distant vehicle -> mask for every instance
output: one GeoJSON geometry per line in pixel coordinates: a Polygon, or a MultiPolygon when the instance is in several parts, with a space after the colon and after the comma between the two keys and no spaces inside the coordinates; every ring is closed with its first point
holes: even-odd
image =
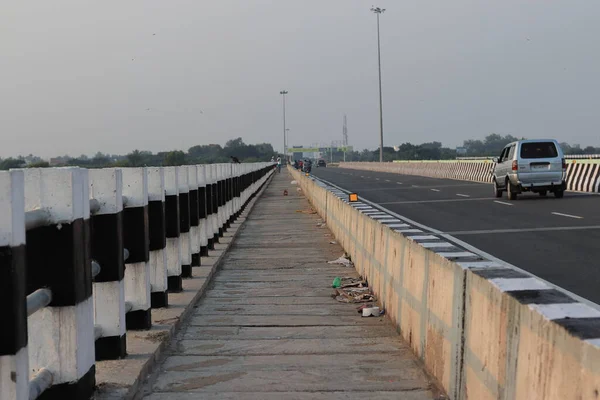
{"type": "Polygon", "coordinates": [[[325,160],[321,159],[317,161],[317,167],[326,167],[326,163],[325,160]]]}
{"type": "Polygon", "coordinates": [[[556,198],[562,198],[566,189],[566,163],[562,149],[556,140],[521,140],[507,145],[502,151],[501,155],[497,158],[493,173],[494,194],[498,198],[502,197],[503,190],[507,192],[509,200],[516,200],[518,195],[524,192],[532,192],[537,193],[541,196],[546,196],[548,192],[553,192],[556,198]]]}

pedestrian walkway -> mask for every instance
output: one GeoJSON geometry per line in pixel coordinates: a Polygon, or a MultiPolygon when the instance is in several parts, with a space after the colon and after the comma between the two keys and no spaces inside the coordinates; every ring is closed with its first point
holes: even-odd
{"type": "Polygon", "coordinates": [[[326,228],[317,227],[319,215],[309,213],[310,205],[291,183],[292,177],[285,169],[269,185],[242,227],[212,284],[171,347],[155,378],[149,384],[148,400],[234,399],[239,400],[336,399],[434,400],[434,388],[418,362],[387,319],[382,317],[362,318],[357,312],[355,304],[340,303],[331,297],[333,277],[357,276],[355,269],[326,263],[344,253],[339,245],[330,243],[334,239],[326,228]]]}

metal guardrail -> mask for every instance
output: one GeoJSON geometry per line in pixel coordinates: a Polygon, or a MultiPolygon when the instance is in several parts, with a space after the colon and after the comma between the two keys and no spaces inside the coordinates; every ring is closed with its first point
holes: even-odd
{"type": "Polygon", "coordinates": [[[52,291],[46,288],[42,288],[35,291],[27,296],[27,315],[30,316],[36,312],[44,308],[50,304],[52,300],[52,291]]]}
{"type": "Polygon", "coordinates": [[[43,368],[37,372],[29,382],[29,400],[34,400],[38,398],[41,394],[53,384],[53,374],[47,368],[43,368]]]}

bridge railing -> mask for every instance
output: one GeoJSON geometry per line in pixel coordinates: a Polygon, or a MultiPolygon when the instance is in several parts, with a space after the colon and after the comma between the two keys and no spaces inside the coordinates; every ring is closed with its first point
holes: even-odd
{"type": "Polygon", "coordinates": [[[75,167],[0,171],[0,305],[3,309],[4,323],[0,335],[0,398],[10,400],[45,398],[89,399],[95,388],[95,361],[127,357],[126,331],[151,329],[151,308],[168,307],[168,293],[182,291],[182,279],[192,276],[193,266],[198,266],[250,200],[273,172],[273,163],[221,164],[170,167],[117,168],[88,170],[75,167]]]}

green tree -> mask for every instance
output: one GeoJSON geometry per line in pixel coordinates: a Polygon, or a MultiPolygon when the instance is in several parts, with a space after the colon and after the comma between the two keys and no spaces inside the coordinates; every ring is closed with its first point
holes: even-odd
{"type": "Polygon", "coordinates": [[[165,154],[164,160],[163,163],[164,166],[174,166],[185,165],[186,161],[186,157],[184,152],[179,150],[175,150],[177,151],[171,151],[165,154]]]}

